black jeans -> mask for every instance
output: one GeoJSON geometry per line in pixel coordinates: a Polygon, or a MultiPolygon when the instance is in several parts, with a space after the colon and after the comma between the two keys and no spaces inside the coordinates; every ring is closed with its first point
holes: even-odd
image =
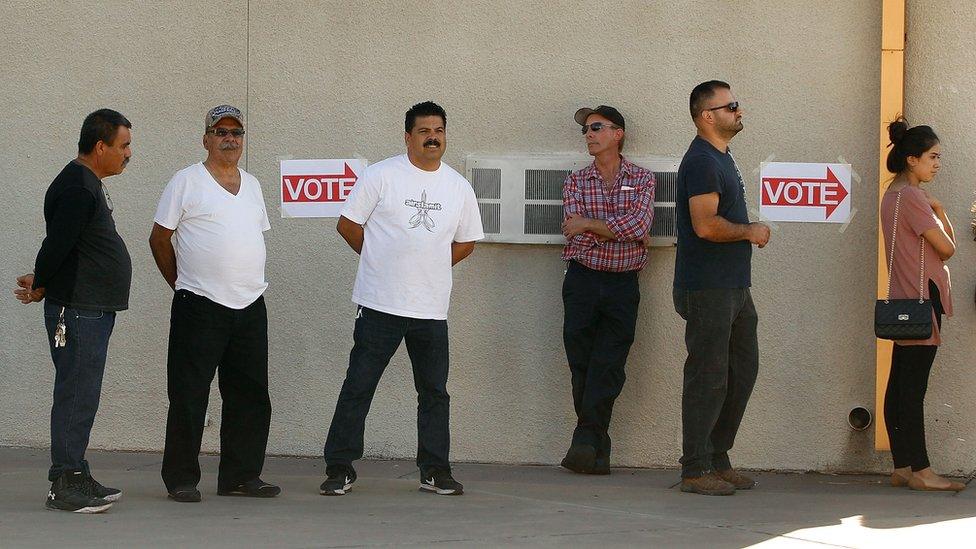
{"type": "Polygon", "coordinates": [[[51,467],[49,471],[49,480],[54,481],[65,471],[87,470],[87,463],[84,459],[99,402],[109,340],[113,330],[116,317],[116,312],[79,309],[62,306],[48,299],[44,303],[44,319],[48,342],[55,369],[55,380],[51,413],[51,467]],[[53,337],[63,309],[66,345],[62,347],[55,347],[53,337]]]}
{"type": "Polygon", "coordinates": [[[682,478],[693,478],[713,470],[726,470],[731,468],[728,452],[732,446],[757,376],[759,359],[757,332],[758,317],[748,288],[735,289],[673,290],[675,310],[686,322],[685,341],[688,353],[684,368],[682,400],[682,478]]]}
{"type": "Polygon", "coordinates": [[[390,314],[359,306],[354,331],[354,345],[350,355],[349,364],[336,406],[324,448],[324,457],[327,465],[339,464],[348,465],[363,456],[365,421],[380,378],[401,342],[405,340],[412,367],[415,387],[418,394],[417,420],[418,440],[417,464],[423,475],[433,468],[450,472],[449,452],[450,444],[449,420],[450,400],[446,387],[449,368],[448,326],[446,320],[415,319],[390,314]]]}
{"type": "Polygon", "coordinates": [[[571,374],[572,392],[577,421],[572,440],[573,444],[593,445],[599,459],[609,459],[611,443],[608,432],[613,406],[625,383],[625,364],[634,338],[640,298],[638,271],[610,272],[592,270],[574,261],[569,261],[562,291],[564,306],[563,339],[571,374]]]}
{"type": "MultiPolygon", "coordinates": [[[[892,360],[885,396],[884,407],[885,426],[889,437],[894,468],[911,467],[913,471],[920,471],[930,466],[926,448],[924,425],[924,402],[929,376],[938,348],[934,345],[899,345],[893,345],[892,360]]],[[[941,329],[941,316],[944,312],[937,287],[930,281],[929,285],[930,295],[936,315],[937,324],[941,329]]]]}
{"type": "Polygon", "coordinates": [[[217,483],[219,489],[229,489],[259,476],[263,468],[271,415],[271,405],[268,390],[268,363],[267,314],[263,296],[244,309],[231,309],[185,290],[174,293],[171,314],[167,368],[169,405],[165,446],[161,475],[168,490],[188,485],[196,486],[200,479],[199,455],[210,389],[215,373],[219,372],[219,388],[222,400],[220,435],[220,459],[217,483]]]}

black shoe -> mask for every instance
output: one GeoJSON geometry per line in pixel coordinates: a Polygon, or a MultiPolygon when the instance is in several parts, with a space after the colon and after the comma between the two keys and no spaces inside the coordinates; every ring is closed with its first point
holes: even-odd
{"type": "Polygon", "coordinates": [[[592,475],[610,475],[609,456],[599,455],[595,459],[593,468],[587,472],[592,475]]]}
{"type": "Polygon", "coordinates": [[[432,469],[421,477],[420,489],[433,492],[439,495],[459,495],[463,494],[463,485],[454,479],[449,471],[445,471],[437,469],[432,469]]]}
{"type": "Polygon", "coordinates": [[[568,451],[561,463],[562,467],[576,473],[589,473],[594,469],[596,458],[596,450],[592,445],[578,444],[573,444],[568,451]]]}
{"type": "Polygon", "coordinates": [[[327,474],[327,478],[320,486],[320,494],[330,496],[339,496],[343,495],[350,490],[352,485],[357,479],[357,474],[351,465],[336,464],[327,466],[326,470],[327,474]]]}
{"type": "Polygon", "coordinates": [[[110,501],[89,494],[86,484],[86,476],[83,471],[66,471],[52,483],[45,505],[48,510],[59,510],[87,514],[100,513],[109,509],[112,505],[110,501]]]}
{"type": "Polygon", "coordinates": [[[251,480],[230,488],[218,488],[217,495],[224,496],[238,496],[264,498],[269,498],[277,496],[281,493],[280,487],[265,482],[259,478],[256,478],[251,480]]]}
{"type": "Polygon", "coordinates": [[[189,503],[201,501],[201,494],[195,486],[186,485],[184,486],[179,486],[168,491],[168,497],[176,502],[189,503]]]}
{"type": "Polygon", "coordinates": [[[103,499],[109,502],[116,502],[122,498],[122,490],[114,488],[103,486],[88,473],[85,480],[87,490],[90,495],[103,499]]]}

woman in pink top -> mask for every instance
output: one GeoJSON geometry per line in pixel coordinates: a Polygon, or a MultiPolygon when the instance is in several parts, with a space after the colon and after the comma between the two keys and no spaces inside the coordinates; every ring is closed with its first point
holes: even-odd
{"type": "Polygon", "coordinates": [[[925,444],[923,405],[930,371],[941,339],[940,332],[942,315],[952,316],[949,272],[944,263],[955,253],[954,232],[941,203],[919,185],[932,181],[940,168],[941,148],[937,137],[929,126],[910,127],[902,118],[888,125],[892,147],[887,158],[887,169],[896,175],[881,200],[881,223],[885,238],[887,258],[891,263],[890,298],[922,298],[931,299],[933,306],[933,332],[930,339],[895,341],[885,399],[884,414],[894,465],[891,483],[895,486],[907,486],[917,490],[961,490],[966,486],[937,475],[930,467],[925,444]]]}

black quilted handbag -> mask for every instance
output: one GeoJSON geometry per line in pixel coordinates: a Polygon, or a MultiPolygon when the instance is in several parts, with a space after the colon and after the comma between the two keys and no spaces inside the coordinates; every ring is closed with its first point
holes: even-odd
{"type": "Polygon", "coordinates": [[[876,301],[875,312],[875,333],[877,338],[891,340],[924,340],[931,337],[932,331],[933,308],[930,300],[923,299],[924,265],[924,240],[919,236],[920,261],[919,294],[918,299],[890,299],[891,276],[894,257],[895,236],[897,228],[900,197],[900,192],[897,194],[888,267],[888,285],[885,299],[876,301]]]}

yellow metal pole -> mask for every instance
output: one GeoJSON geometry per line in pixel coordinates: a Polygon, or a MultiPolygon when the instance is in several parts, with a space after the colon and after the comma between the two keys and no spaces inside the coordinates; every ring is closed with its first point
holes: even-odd
{"type": "MultiPolygon", "coordinates": [[[[889,180],[894,175],[887,171],[886,162],[889,141],[886,126],[899,115],[903,113],[904,105],[904,70],[905,22],[906,0],[883,0],[882,16],[881,78],[880,87],[880,120],[879,203],[889,180]]],[[[891,362],[892,342],[884,340],[877,340],[876,349],[875,450],[889,450],[890,446],[885,426],[883,413],[884,397],[891,362]]],[[[887,267],[883,233],[879,222],[878,239],[878,273],[877,296],[883,298],[887,285],[887,267]]]]}

